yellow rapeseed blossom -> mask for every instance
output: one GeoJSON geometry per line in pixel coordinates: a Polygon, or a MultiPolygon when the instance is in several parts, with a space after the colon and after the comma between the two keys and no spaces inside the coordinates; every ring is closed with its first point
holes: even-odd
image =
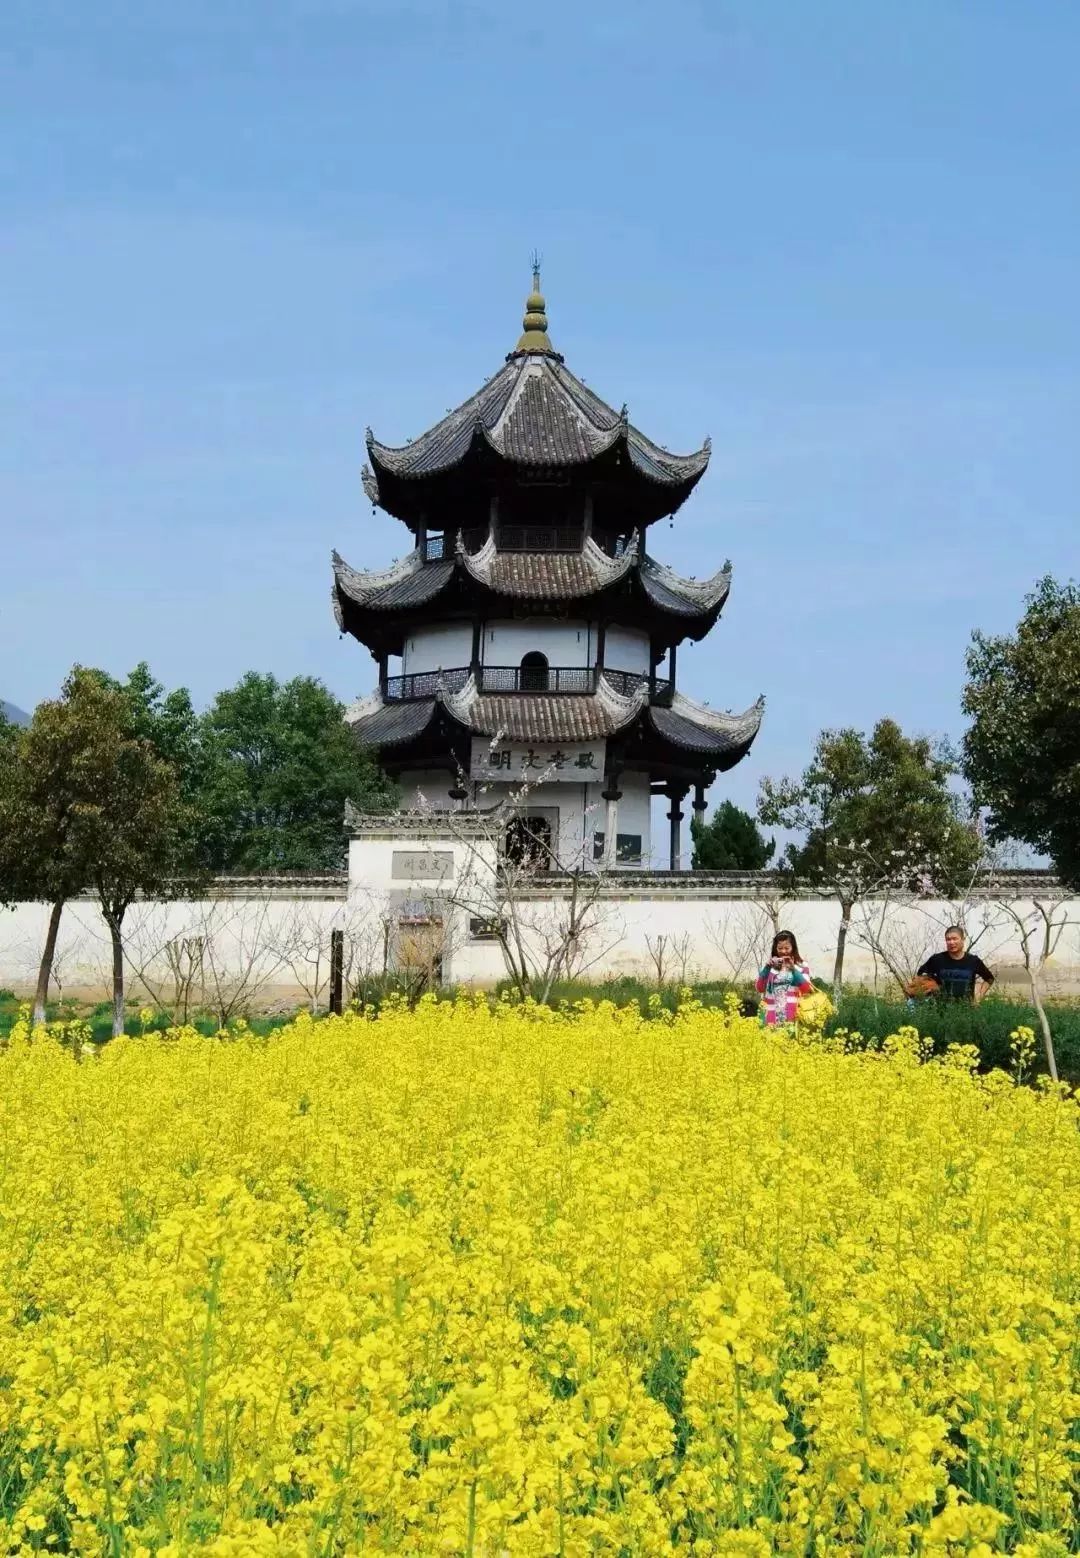
{"type": "Polygon", "coordinates": [[[846,1042],[764,1032],[733,1009],[708,1012],[689,999],[674,1017],[586,1004],[561,1012],[465,997],[316,1022],[302,1016],[271,1039],[178,1031],[117,1040],[102,1052],[20,1025],[0,1061],[0,1535],[8,1552],[131,1555],[525,1554],[895,1555],[1056,1558],[1080,1547],[1077,1308],[1080,1298],[1080,1143],[1077,1101],[1063,1088],[1028,1089],[1002,1073],[980,1077],[963,1049],[934,1061],[913,1029],[893,1036],[874,1053],[846,1053],[846,1042]]]}

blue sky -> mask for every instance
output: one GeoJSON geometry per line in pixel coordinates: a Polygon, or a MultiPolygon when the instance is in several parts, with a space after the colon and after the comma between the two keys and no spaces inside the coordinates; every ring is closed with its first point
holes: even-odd
{"type": "Polygon", "coordinates": [[[681,451],[712,435],[712,467],[685,510],[652,535],[657,556],[696,575],[734,559],[733,596],[711,639],[680,656],[681,683],[690,694],[739,709],[765,691],[768,720],[752,756],[713,792],[750,803],[761,774],[801,768],[818,729],[893,715],[910,728],[958,736],[964,648],[973,627],[1007,628],[1040,573],[1076,574],[1080,472],[1080,217],[1078,213],[1080,8],[1070,2],[639,0],[513,4],[492,0],[95,0],[6,0],[0,34],[2,236],[0,240],[0,569],[0,695],[25,708],[53,693],[74,659],[122,672],[144,657],[165,684],[187,683],[201,704],[249,668],[319,675],[345,699],[371,687],[373,662],[352,640],[339,641],[328,604],[332,545],[357,566],[381,566],[405,550],[405,531],[367,505],[359,485],[365,424],[393,443],[418,433],[494,371],[517,336],[532,246],[542,249],[552,337],[572,367],[659,441],[681,451]]]}

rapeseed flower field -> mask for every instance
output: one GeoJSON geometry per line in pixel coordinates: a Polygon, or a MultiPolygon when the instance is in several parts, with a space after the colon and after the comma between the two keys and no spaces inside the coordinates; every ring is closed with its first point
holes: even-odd
{"type": "Polygon", "coordinates": [[[603,1005],[559,1013],[468,998],[315,1022],[302,1017],[270,1039],[175,1034],[118,1040],[94,1056],[20,1029],[0,1059],[0,1531],[9,1553],[154,1554],[656,1554],[1063,1555],[1078,1550],[1080,1171],[1077,1101],[1064,1089],[1031,1090],[1002,1073],[978,1076],[966,1051],[928,1062],[910,1031],[868,1054],[765,1032],[736,1014],[687,1005],[669,1021],[603,1005]]]}

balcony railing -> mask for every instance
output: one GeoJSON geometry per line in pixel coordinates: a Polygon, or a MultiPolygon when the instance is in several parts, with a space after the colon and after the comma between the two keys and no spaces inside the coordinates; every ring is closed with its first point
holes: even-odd
{"type": "Polygon", "coordinates": [[[458,691],[465,685],[471,672],[468,666],[430,672],[399,675],[388,678],[383,695],[385,701],[410,701],[434,697],[440,686],[445,690],[458,691]]]}
{"type": "MultiPolygon", "coordinates": [[[[582,549],[585,534],[580,526],[499,525],[494,532],[498,551],[505,552],[579,554],[582,549]]],[[[466,528],[448,528],[445,532],[428,534],[423,540],[418,542],[423,560],[429,562],[452,558],[459,534],[465,550],[471,554],[479,550],[489,536],[486,526],[473,526],[466,528]]],[[[630,536],[597,531],[592,538],[602,550],[615,559],[623,556],[630,543],[630,536]]]]}
{"type": "Polygon", "coordinates": [[[517,666],[502,667],[485,665],[481,669],[481,690],[485,693],[553,693],[590,694],[596,691],[597,673],[595,667],[517,666]]]}
{"type": "Polygon", "coordinates": [[[583,534],[581,528],[537,526],[530,525],[518,526],[499,526],[496,532],[496,543],[500,552],[580,553],[582,546],[583,534]]]}
{"type": "MultiPolygon", "coordinates": [[[[492,666],[480,667],[478,678],[481,692],[487,694],[526,693],[592,694],[597,690],[598,672],[595,667],[574,667],[492,666]]],[[[386,702],[421,700],[434,697],[439,689],[455,692],[464,687],[471,673],[470,666],[388,677],[383,693],[386,702]]],[[[650,678],[647,674],[605,669],[604,674],[610,684],[623,696],[632,696],[643,684],[650,687],[650,701],[662,704],[670,702],[674,686],[668,678],[650,678]]]]}

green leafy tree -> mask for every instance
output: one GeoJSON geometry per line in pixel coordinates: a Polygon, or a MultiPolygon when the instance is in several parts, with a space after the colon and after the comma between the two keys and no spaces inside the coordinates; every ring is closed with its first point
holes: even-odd
{"type": "Polygon", "coordinates": [[[281,685],[274,676],[250,672],[232,689],[219,693],[205,719],[207,811],[214,848],[213,867],[224,872],[337,869],[344,861],[343,815],[346,799],[364,810],[387,810],[394,804],[395,789],[358,745],[344,718],[343,705],[317,680],[301,676],[281,685]]]}
{"type": "Polygon", "coordinates": [[[833,978],[836,989],[842,985],[845,950],[853,910],[867,895],[899,889],[947,894],[973,869],[982,849],[975,828],[962,814],[960,798],[949,788],[958,766],[950,753],[924,737],[907,737],[892,719],[882,719],[869,737],[851,728],[820,733],[810,764],[799,779],[762,780],[757,816],[764,824],[786,829],[802,836],[786,852],[783,867],[797,879],[825,889],[837,897],[841,911],[833,978]]]}
{"type": "Polygon", "coordinates": [[[59,926],[65,902],[82,891],[95,890],[112,940],[114,1034],[124,1031],[123,920],[136,896],[168,897],[191,885],[195,870],[194,848],[197,834],[193,809],[185,800],[179,767],[156,747],[149,710],[161,695],[142,668],[124,685],[97,670],[75,667],[65,682],[60,698],[40,704],[27,730],[17,732],[0,767],[0,871],[4,896],[49,901],[51,910],[35,995],[34,1020],[43,1022],[59,926]]]}
{"type": "MultiPolygon", "coordinates": [[[[165,899],[191,891],[196,877],[192,851],[194,830],[177,769],[157,752],[150,740],[133,735],[126,725],[108,766],[101,773],[93,805],[80,820],[81,851],[90,860],[90,875],[111,938],[114,1036],[124,1032],[124,990],[123,923],[128,909],[137,897],[165,899]]],[[[125,712],[131,707],[124,698],[125,712]]]]}
{"type": "Polygon", "coordinates": [[[699,823],[696,817],[691,820],[691,835],[693,846],[692,867],[696,870],[737,870],[754,871],[763,869],[775,854],[775,840],[765,840],[753,817],[729,800],[724,800],[707,823],[699,823]]]}
{"type": "MultiPolygon", "coordinates": [[[[11,721],[7,717],[2,708],[0,708],[0,764],[11,759],[17,745],[17,735],[19,728],[11,721]]],[[[3,882],[0,878],[0,902],[3,902],[3,882]]]]}
{"type": "Polygon", "coordinates": [[[86,825],[99,806],[126,727],[127,706],[121,693],[98,673],[76,666],[66,679],[60,698],[39,704],[28,728],[4,733],[0,777],[0,898],[49,902],[51,909],[38,975],[33,1008],[34,1022],[44,1021],[58,931],[65,902],[91,885],[94,860],[86,825]]]}
{"type": "Polygon", "coordinates": [[[215,766],[219,760],[219,750],[210,737],[206,721],[195,711],[189,691],[182,687],[166,692],[143,661],[123,681],[114,684],[128,702],[128,733],[149,743],[156,753],[174,768],[182,804],[180,815],[188,832],[182,848],[194,871],[212,871],[222,851],[223,834],[228,824],[215,811],[215,799],[220,791],[215,766]]]}
{"type": "Polygon", "coordinates": [[[202,725],[187,688],[178,688],[168,693],[154,677],[146,662],[140,662],[123,682],[115,683],[129,703],[129,733],[135,737],[149,741],[159,755],[174,766],[184,788],[195,794],[201,782],[201,770],[206,764],[202,725]]]}
{"type": "Polygon", "coordinates": [[[989,834],[995,842],[1013,838],[1050,857],[1064,884],[1080,889],[1080,586],[1044,577],[1026,600],[1026,608],[1014,634],[995,636],[974,633],[968,652],[963,707],[971,722],[963,741],[963,766],[977,803],[987,809],[989,834]]]}

